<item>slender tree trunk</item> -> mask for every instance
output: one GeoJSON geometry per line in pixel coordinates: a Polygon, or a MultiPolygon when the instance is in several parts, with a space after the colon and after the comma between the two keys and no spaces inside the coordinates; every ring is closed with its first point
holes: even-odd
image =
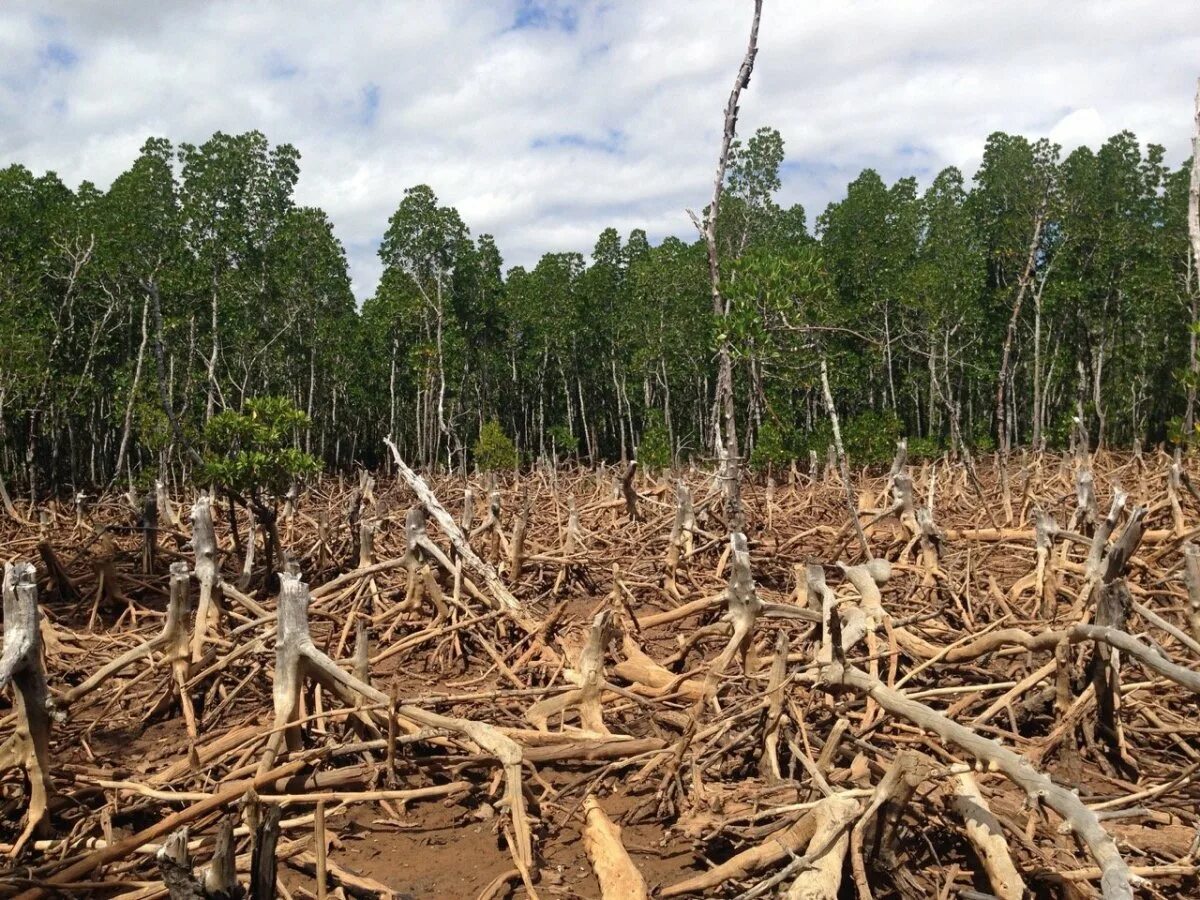
{"type": "Polygon", "coordinates": [[[1195,431],[1196,380],[1200,375],[1200,364],[1195,327],[1200,318],[1200,79],[1197,80],[1192,147],[1193,151],[1189,190],[1188,215],[1188,228],[1192,255],[1192,300],[1191,304],[1192,326],[1189,341],[1189,368],[1190,374],[1187,404],[1187,429],[1189,436],[1195,431]]]}
{"type": "Polygon", "coordinates": [[[936,400],[937,367],[936,363],[937,349],[937,334],[931,330],[928,357],[929,379],[929,387],[927,401],[928,416],[927,425],[927,437],[935,440],[939,437],[936,400]]]}
{"type": "Polygon", "coordinates": [[[885,352],[887,376],[887,383],[892,411],[897,411],[897,403],[894,376],[894,365],[892,351],[892,344],[890,332],[889,302],[885,301],[883,307],[885,339],[885,352]]]}
{"type": "Polygon", "coordinates": [[[848,463],[841,434],[839,420],[829,383],[827,362],[823,354],[820,363],[821,384],[824,398],[831,424],[832,433],[849,516],[857,534],[864,556],[868,560],[872,558],[870,547],[859,519],[851,482],[848,463]]]}
{"type": "Polygon", "coordinates": [[[389,386],[389,436],[394,440],[400,439],[396,432],[397,399],[396,394],[396,377],[398,341],[394,336],[391,343],[391,352],[389,386]]]}
{"type": "Polygon", "coordinates": [[[437,419],[438,431],[438,439],[434,442],[432,457],[436,459],[440,450],[441,438],[445,437],[448,447],[450,442],[449,429],[445,414],[445,402],[446,386],[444,348],[444,328],[443,289],[442,278],[440,274],[437,280],[436,337],[438,375],[437,419]]]}
{"type": "Polygon", "coordinates": [[[722,332],[718,346],[718,372],[714,410],[714,450],[720,450],[721,427],[717,425],[723,413],[726,462],[724,476],[726,514],[731,530],[742,530],[742,516],[738,470],[739,456],[734,403],[731,349],[727,331],[729,302],[722,296],[720,266],[716,234],[721,199],[731,146],[736,133],[740,93],[748,86],[757,52],[757,41],[762,9],[762,0],[756,0],[747,49],[725,107],[723,137],[713,184],[713,194],[703,227],[696,221],[705,239],[709,268],[713,314],[722,332]]]}
{"type": "Polygon", "coordinates": [[[219,389],[216,374],[216,368],[219,351],[219,336],[218,279],[215,270],[212,277],[211,294],[211,349],[207,364],[209,382],[206,405],[206,421],[213,416],[215,409],[216,395],[219,389]]]}
{"type": "Polygon", "coordinates": [[[315,344],[310,350],[310,366],[307,405],[306,411],[308,418],[308,422],[305,429],[305,437],[304,442],[305,452],[311,453],[312,439],[312,421],[314,405],[315,385],[315,344]]]}
{"type": "Polygon", "coordinates": [[[155,339],[153,348],[154,352],[160,402],[171,428],[175,445],[182,449],[187,446],[179,423],[174,411],[168,384],[166,366],[164,355],[164,335],[160,291],[156,280],[152,278],[144,285],[150,300],[150,307],[153,318],[155,339]]]}
{"type": "Polygon", "coordinates": [[[1034,329],[1034,351],[1032,433],[1032,442],[1035,453],[1041,449],[1042,441],[1042,419],[1041,415],[1042,399],[1041,366],[1042,297],[1041,291],[1037,289],[1034,293],[1035,322],[1034,329]]]}
{"type": "Polygon", "coordinates": [[[141,329],[141,340],[136,361],[134,374],[124,417],[122,435],[113,476],[114,480],[119,477],[123,468],[131,432],[132,416],[143,367],[144,355],[148,340],[148,321],[150,305],[150,296],[147,292],[143,306],[141,329]]]}
{"type": "Polygon", "coordinates": [[[1010,449],[1007,415],[1006,391],[1010,375],[1011,354],[1023,301],[1028,290],[1036,267],[1037,253],[1045,216],[1045,200],[1036,217],[1024,270],[1018,281],[1018,287],[1006,333],[1002,350],[1001,364],[998,376],[996,403],[996,416],[997,434],[1001,454],[1006,457],[1010,449]]]}

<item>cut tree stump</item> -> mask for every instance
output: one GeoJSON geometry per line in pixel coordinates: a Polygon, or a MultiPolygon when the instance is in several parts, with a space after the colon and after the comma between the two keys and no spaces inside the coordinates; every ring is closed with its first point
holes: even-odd
{"type": "Polygon", "coordinates": [[[25,771],[28,787],[25,827],[14,844],[11,854],[15,858],[33,835],[47,830],[48,802],[53,790],[50,774],[49,740],[52,708],[41,657],[41,643],[35,569],[32,564],[19,562],[5,565],[3,584],[3,651],[0,655],[0,690],[12,683],[15,697],[16,728],[12,736],[0,749],[0,771],[19,767],[25,771]]]}

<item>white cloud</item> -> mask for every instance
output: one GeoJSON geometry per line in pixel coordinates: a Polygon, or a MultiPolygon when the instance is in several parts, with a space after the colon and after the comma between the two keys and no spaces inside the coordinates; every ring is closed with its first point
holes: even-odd
{"type": "Polygon", "coordinates": [[[1064,147],[1071,148],[1083,145],[1094,147],[1103,142],[1114,131],[1106,123],[1097,109],[1090,108],[1074,110],[1061,118],[1050,130],[1048,136],[1050,140],[1064,147]]]}
{"type": "MultiPolygon", "coordinates": [[[[105,185],[129,163],[146,136],[200,142],[214,131],[263,130],[273,141],[293,141],[303,153],[299,200],[326,208],[350,254],[356,293],[369,295],[379,275],[376,244],[405,187],[424,182],[460,211],[475,233],[493,232],[509,264],[531,264],[545,250],[587,250],[603,226],[646,227],[653,237],[692,232],[685,211],[707,200],[723,107],[747,38],[750,3],[725,0],[629,0],[544,4],[534,2],[284,3],[11,0],[0,9],[0,165],[16,162],[105,185]]],[[[926,181],[945,164],[974,170],[987,134],[997,129],[1095,146],[1121,128],[1166,146],[1171,165],[1188,155],[1191,100],[1200,48],[1194,0],[1127,0],[1049,5],[1031,0],[936,2],[932,0],[766,0],[757,69],[742,104],[741,131],[774,124],[788,143],[783,199],[804,202],[811,222],[864,166],[875,166],[889,180],[912,173],[926,181]]]]}

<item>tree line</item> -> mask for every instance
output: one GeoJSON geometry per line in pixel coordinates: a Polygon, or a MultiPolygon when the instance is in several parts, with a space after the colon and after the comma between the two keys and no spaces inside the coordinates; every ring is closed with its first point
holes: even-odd
{"type": "Polygon", "coordinates": [[[972,179],[945,168],[922,190],[915,177],[889,183],[868,168],[810,225],[802,207],[779,204],[785,142],[765,127],[732,149],[716,230],[728,315],[715,315],[704,241],[603,230],[590,252],[548,252],[532,267],[508,267],[491,235],[478,235],[425,184],[404,191],[378,250],[384,269],[377,291],[359,307],[352,294],[345,253],[325,212],[295,203],[300,153],[257,132],[214,135],[201,146],[152,138],[106,191],[14,165],[0,171],[0,469],[30,494],[188,472],[211,418],[262,396],[283,397],[304,413],[292,432],[294,446],[334,467],[382,462],[382,437],[392,435],[406,457],[423,466],[470,466],[481,435],[507,434],[522,458],[638,459],[653,465],[713,457],[717,438],[716,347],[729,347],[741,454],[756,467],[824,453],[830,439],[818,367],[825,360],[852,462],[874,462],[903,433],[915,453],[936,454],[964,443],[980,449],[1064,445],[1077,427],[1095,445],[1184,439],[1195,431],[1200,290],[1187,234],[1188,166],[1169,167],[1163,149],[1122,131],[1096,151],[995,132],[972,179]]]}

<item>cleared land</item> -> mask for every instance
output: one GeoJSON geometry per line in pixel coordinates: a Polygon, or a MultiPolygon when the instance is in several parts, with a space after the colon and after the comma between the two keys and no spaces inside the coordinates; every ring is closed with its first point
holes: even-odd
{"type": "Polygon", "coordinates": [[[291,896],[657,896],[929,897],[1128,896],[1132,881],[1143,896],[1196,896],[1200,567],[1189,541],[1200,532],[1200,507],[1185,457],[1097,455],[1094,459],[1014,455],[1003,478],[993,460],[903,464],[890,473],[852,474],[871,562],[863,554],[836,469],[744,483],[745,537],[729,536],[714,475],[691,470],[677,480],[621,471],[541,471],[498,479],[435,477],[421,497],[404,478],[323,479],[280,517],[285,575],[243,574],[248,521],[228,522],[224,504],[160,495],[154,532],[124,496],[0,515],[0,558],[37,564],[8,569],[1,676],[11,676],[2,728],[4,896],[150,896],[217,896],[230,879],[203,879],[216,845],[239,880],[276,877],[291,896]],[[38,699],[41,670],[52,702],[38,699]],[[274,855],[269,826],[281,818],[274,855]]]}

